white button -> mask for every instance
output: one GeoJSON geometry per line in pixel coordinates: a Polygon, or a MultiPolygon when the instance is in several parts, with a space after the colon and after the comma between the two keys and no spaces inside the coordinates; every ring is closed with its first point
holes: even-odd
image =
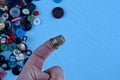
{"type": "Polygon", "coordinates": [[[34,25],[40,25],[41,23],[41,19],[37,18],[35,18],[33,22],[34,25]]]}

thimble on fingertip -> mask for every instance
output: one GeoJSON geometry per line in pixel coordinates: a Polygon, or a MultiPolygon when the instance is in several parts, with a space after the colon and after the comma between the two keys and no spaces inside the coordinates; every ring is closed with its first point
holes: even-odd
{"type": "Polygon", "coordinates": [[[58,47],[62,45],[63,43],[64,45],[65,39],[62,35],[57,36],[55,37],[50,39],[50,41],[52,45],[52,46],[54,49],[58,49],[58,47]]]}

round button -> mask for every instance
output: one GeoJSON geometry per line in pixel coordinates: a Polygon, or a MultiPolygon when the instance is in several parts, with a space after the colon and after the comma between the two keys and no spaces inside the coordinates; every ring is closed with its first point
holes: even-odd
{"type": "Polygon", "coordinates": [[[7,50],[8,49],[8,45],[3,43],[0,45],[0,50],[3,51],[7,50]]]}
{"type": "Polygon", "coordinates": [[[18,65],[16,67],[12,69],[12,73],[15,75],[19,75],[22,70],[22,66],[18,65]]]}
{"type": "Polygon", "coordinates": [[[19,28],[17,29],[16,29],[15,33],[17,37],[21,38],[22,37],[25,35],[25,31],[23,29],[19,28]]]}
{"type": "Polygon", "coordinates": [[[29,11],[32,12],[36,9],[36,5],[32,3],[30,3],[27,5],[27,9],[31,10],[29,11]]]}
{"type": "Polygon", "coordinates": [[[4,62],[1,67],[5,70],[10,70],[10,68],[8,64],[8,60],[4,61],[4,62]]]}
{"type": "Polygon", "coordinates": [[[29,15],[30,13],[29,9],[25,8],[23,10],[22,8],[22,13],[25,15],[29,15]]]}
{"type": "Polygon", "coordinates": [[[52,0],[56,3],[59,3],[63,0],[52,0]]]}
{"type": "Polygon", "coordinates": [[[17,61],[11,62],[13,61],[8,61],[8,65],[11,69],[12,68],[16,67],[17,63],[17,61]]]}
{"type": "Polygon", "coordinates": [[[2,38],[1,38],[0,42],[3,43],[7,43],[7,39],[8,38],[4,37],[2,38]]]}
{"type": "Polygon", "coordinates": [[[39,14],[39,12],[38,11],[34,11],[33,15],[36,16],[40,15],[39,14]]]}
{"type": "Polygon", "coordinates": [[[27,50],[26,53],[27,56],[31,56],[32,52],[31,50],[27,50]]]}
{"type": "Polygon", "coordinates": [[[64,11],[61,7],[57,7],[53,9],[52,12],[53,16],[56,18],[62,18],[64,15],[64,11]]]}
{"type": "Polygon", "coordinates": [[[0,17],[0,22],[3,23],[7,20],[6,19],[5,17],[0,17]]]}
{"type": "Polygon", "coordinates": [[[4,78],[6,76],[6,72],[2,70],[0,70],[0,79],[4,78]]]}
{"type": "Polygon", "coordinates": [[[4,18],[7,20],[9,17],[8,13],[3,13],[2,16],[4,18]]]}
{"type": "Polygon", "coordinates": [[[33,24],[37,26],[38,25],[40,25],[42,21],[38,18],[35,18],[33,22],[33,24]]]}
{"type": "Polygon", "coordinates": [[[6,29],[5,28],[5,23],[0,23],[0,30],[6,29]]]}
{"type": "Polygon", "coordinates": [[[28,31],[31,30],[32,26],[33,25],[29,22],[26,22],[26,23],[22,25],[22,27],[24,31],[28,31]]]}
{"type": "Polygon", "coordinates": [[[34,16],[30,15],[27,17],[28,22],[29,20],[31,23],[34,19],[34,16]]]}
{"type": "Polygon", "coordinates": [[[14,21],[14,25],[19,27],[21,24],[21,22],[20,21],[16,21],[15,23],[14,21]]]}
{"type": "Polygon", "coordinates": [[[20,9],[16,7],[14,7],[10,9],[10,15],[14,18],[19,16],[20,14],[20,9]]]}
{"type": "Polygon", "coordinates": [[[20,54],[16,54],[16,57],[17,61],[22,61],[26,58],[25,57],[23,53],[18,53],[20,54]]]}
{"type": "Polygon", "coordinates": [[[27,45],[23,43],[20,43],[16,46],[22,51],[26,51],[27,49],[27,45]]]}
{"type": "Polygon", "coordinates": [[[15,55],[16,57],[16,55],[21,53],[22,52],[18,49],[14,49],[13,51],[13,55],[15,55]]]}
{"type": "Polygon", "coordinates": [[[20,42],[21,44],[21,39],[17,37],[15,39],[15,43],[19,44],[20,42]]]}

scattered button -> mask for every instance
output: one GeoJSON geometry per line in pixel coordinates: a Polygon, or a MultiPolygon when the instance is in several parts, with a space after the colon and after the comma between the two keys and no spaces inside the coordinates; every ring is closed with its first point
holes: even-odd
{"type": "Polygon", "coordinates": [[[0,70],[0,79],[4,78],[6,76],[6,72],[2,70],[0,70]]]}
{"type": "Polygon", "coordinates": [[[41,20],[39,18],[35,18],[33,22],[34,26],[35,24],[36,26],[41,24],[41,20]]]}
{"type": "Polygon", "coordinates": [[[22,27],[24,31],[28,31],[32,29],[32,24],[30,22],[26,22],[26,23],[22,25],[22,27]]]}
{"type": "Polygon", "coordinates": [[[27,49],[27,48],[26,44],[22,43],[20,43],[16,46],[22,51],[26,51],[27,49]]]}
{"type": "Polygon", "coordinates": [[[27,56],[31,56],[32,52],[31,50],[27,50],[26,53],[27,56]]]}
{"type": "Polygon", "coordinates": [[[38,11],[34,11],[33,15],[36,16],[40,15],[39,14],[39,12],[38,11]]]}
{"type": "Polygon", "coordinates": [[[19,75],[22,70],[22,66],[18,65],[16,67],[12,69],[12,73],[15,75],[19,75]]]}
{"type": "Polygon", "coordinates": [[[4,62],[5,60],[5,56],[1,55],[0,56],[0,63],[4,62]]]}
{"type": "Polygon", "coordinates": [[[19,28],[15,31],[16,36],[20,38],[24,36],[25,35],[25,31],[23,29],[19,28]]]}
{"type": "Polygon", "coordinates": [[[61,7],[57,7],[53,9],[52,12],[53,16],[58,19],[63,17],[64,15],[64,11],[61,7]]]}
{"type": "Polygon", "coordinates": [[[14,7],[10,9],[10,15],[14,18],[19,16],[20,14],[20,9],[16,7],[14,7]]]}
{"type": "Polygon", "coordinates": [[[8,49],[8,45],[3,43],[1,44],[0,45],[0,50],[2,51],[6,51],[8,49]]]}

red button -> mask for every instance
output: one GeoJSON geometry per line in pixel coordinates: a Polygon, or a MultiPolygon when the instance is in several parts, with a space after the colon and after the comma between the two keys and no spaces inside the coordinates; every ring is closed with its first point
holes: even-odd
{"type": "Polygon", "coordinates": [[[6,72],[4,71],[0,71],[0,79],[5,77],[6,76],[6,72]]]}
{"type": "Polygon", "coordinates": [[[33,15],[36,16],[40,15],[39,14],[39,12],[38,11],[34,11],[33,15]]]}
{"type": "Polygon", "coordinates": [[[19,6],[24,6],[24,2],[20,1],[22,2],[19,2],[19,6]]]}
{"type": "Polygon", "coordinates": [[[13,34],[9,34],[10,39],[14,39],[15,37],[15,35],[13,34]]]}
{"type": "Polygon", "coordinates": [[[9,44],[14,43],[14,39],[8,39],[8,43],[11,43],[9,44]]]}

